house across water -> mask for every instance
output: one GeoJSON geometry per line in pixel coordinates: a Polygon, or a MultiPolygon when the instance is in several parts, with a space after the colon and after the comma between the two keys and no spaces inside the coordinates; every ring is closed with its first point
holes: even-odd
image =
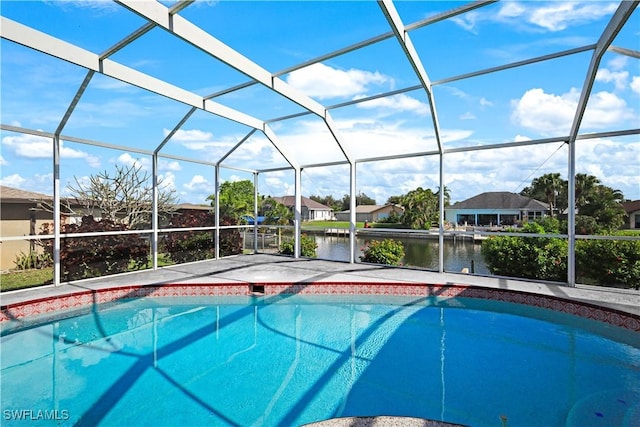
{"type": "Polygon", "coordinates": [[[445,220],[463,226],[511,226],[522,222],[531,221],[546,216],[549,211],[549,204],[511,192],[485,192],[445,208],[445,220]]]}

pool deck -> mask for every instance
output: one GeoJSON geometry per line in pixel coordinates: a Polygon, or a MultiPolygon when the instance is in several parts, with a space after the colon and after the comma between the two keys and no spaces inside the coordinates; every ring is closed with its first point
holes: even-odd
{"type": "Polygon", "coordinates": [[[353,264],[333,261],[310,259],[296,259],[279,255],[257,254],[235,256],[226,258],[165,267],[155,270],[148,270],[63,284],[57,287],[49,286],[0,293],[0,303],[4,307],[31,301],[58,297],[84,291],[91,291],[135,285],[169,285],[264,284],[274,283],[281,284],[335,283],[342,284],[429,284],[470,286],[500,290],[522,292],[534,295],[548,296],[614,310],[640,317],[640,291],[624,289],[580,285],[572,287],[549,283],[472,275],[460,273],[440,273],[422,270],[357,263],[353,264]]]}

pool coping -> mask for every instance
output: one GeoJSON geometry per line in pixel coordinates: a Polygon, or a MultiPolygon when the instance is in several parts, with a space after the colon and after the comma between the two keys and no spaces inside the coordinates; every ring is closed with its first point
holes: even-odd
{"type": "Polygon", "coordinates": [[[238,256],[161,268],[69,283],[57,287],[49,286],[0,293],[0,322],[22,319],[29,316],[126,298],[173,296],[249,295],[308,294],[343,295],[399,295],[425,297],[489,299],[549,309],[603,322],[640,333],[640,291],[579,285],[571,287],[550,283],[526,281],[503,278],[439,272],[365,264],[309,259],[297,259],[274,255],[260,254],[238,256]]]}

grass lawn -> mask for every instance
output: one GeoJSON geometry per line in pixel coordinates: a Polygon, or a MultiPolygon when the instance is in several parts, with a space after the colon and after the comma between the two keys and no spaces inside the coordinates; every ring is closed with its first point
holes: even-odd
{"type": "MultiPolygon", "coordinates": [[[[39,286],[53,282],[53,267],[46,267],[48,268],[36,269],[20,270],[14,271],[0,275],[0,292],[2,292],[39,286]]],[[[175,264],[164,254],[159,254],[158,259],[158,266],[161,267],[175,264]]],[[[151,266],[151,261],[148,265],[151,266]]]]}
{"type": "Polygon", "coordinates": [[[41,285],[52,282],[53,278],[53,267],[48,268],[23,270],[7,273],[0,275],[0,291],[7,291],[32,287],[41,285]]]}

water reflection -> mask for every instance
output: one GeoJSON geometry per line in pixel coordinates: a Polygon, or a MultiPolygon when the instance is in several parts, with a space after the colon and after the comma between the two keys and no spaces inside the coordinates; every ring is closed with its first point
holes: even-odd
{"type": "MultiPolygon", "coordinates": [[[[481,245],[469,239],[444,239],[444,271],[459,272],[465,268],[478,274],[490,274],[481,255],[481,245]]],[[[403,265],[434,270],[438,270],[438,239],[406,238],[393,238],[403,244],[405,255],[402,261],[403,265]]],[[[349,261],[349,239],[343,237],[316,235],[314,237],[318,246],[317,250],[318,258],[339,261],[349,261]]],[[[356,242],[356,260],[360,256],[365,245],[372,240],[379,240],[382,238],[365,238],[357,237],[356,242]]]]}

